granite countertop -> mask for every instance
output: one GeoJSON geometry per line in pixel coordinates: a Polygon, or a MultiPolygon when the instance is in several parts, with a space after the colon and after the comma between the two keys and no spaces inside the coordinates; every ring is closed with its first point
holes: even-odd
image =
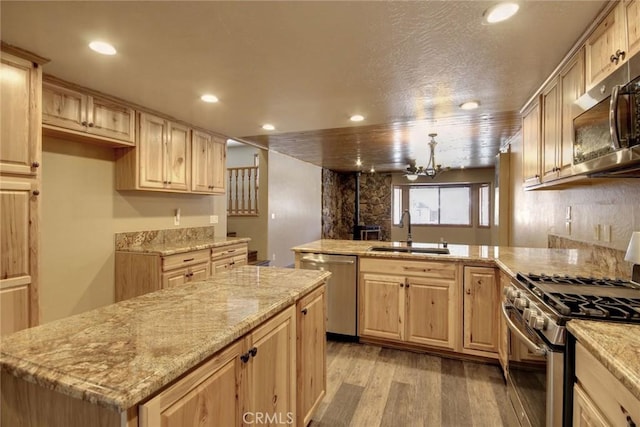
{"type": "Polygon", "coordinates": [[[640,400],[640,325],[633,325],[598,321],[578,320],[572,320],[567,323],[567,328],[587,350],[609,370],[636,398],[640,400]]]}
{"type": "MultiPolygon", "coordinates": [[[[601,277],[610,276],[610,272],[602,269],[592,258],[592,253],[586,250],[509,247],[497,246],[448,244],[450,255],[394,252],[372,252],[368,250],[373,246],[387,246],[406,247],[406,245],[398,242],[370,241],[336,240],[324,239],[297,246],[291,249],[295,252],[306,253],[320,253],[365,256],[371,257],[425,260],[436,261],[457,261],[479,263],[485,263],[492,266],[497,266],[512,276],[519,272],[601,277]]],[[[438,244],[415,244],[412,246],[431,247],[437,247],[438,244]]]]}
{"type": "Polygon", "coordinates": [[[143,253],[152,254],[158,254],[161,256],[166,256],[174,254],[212,248],[230,245],[233,244],[249,242],[252,239],[244,237],[213,237],[215,238],[193,239],[175,242],[150,243],[139,245],[135,245],[123,248],[117,249],[118,251],[123,252],[143,253]]]}
{"type": "Polygon", "coordinates": [[[224,347],[319,286],[329,277],[330,273],[318,271],[244,266],[216,276],[208,280],[162,290],[15,333],[3,338],[0,344],[0,367],[15,376],[65,394],[120,411],[135,405],[224,347]]]}

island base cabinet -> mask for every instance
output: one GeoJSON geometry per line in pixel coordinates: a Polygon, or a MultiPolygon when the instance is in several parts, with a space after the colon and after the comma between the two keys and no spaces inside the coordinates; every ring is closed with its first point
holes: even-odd
{"type": "Polygon", "coordinates": [[[233,343],[155,397],[139,406],[139,427],[208,427],[254,425],[291,425],[295,424],[296,344],[295,306],[291,306],[255,329],[246,336],[233,343]]]}

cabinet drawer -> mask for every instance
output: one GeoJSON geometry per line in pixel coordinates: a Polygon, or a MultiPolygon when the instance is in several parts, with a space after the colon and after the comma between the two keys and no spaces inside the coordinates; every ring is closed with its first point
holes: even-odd
{"type": "Polygon", "coordinates": [[[578,342],[576,346],[576,372],[577,382],[593,402],[596,402],[598,409],[611,425],[628,425],[628,416],[636,425],[640,425],[640,401],[603,365],[582,345],[578,342]]]}
{"type": "Polygon", "coordinates": [[[232,256],[234,257],[246,257],[248,253],[248,248],[246,243],[241,243],[239,244],[235,244],[222,247],[212,248],[211,253],[211,260],[213,261],[232,256]]]}
{"type": "Polygon", "coordinates": [[[446,263],[440,262],[401,260],[394,260],[375,258],[368,258],[362,257],[360,260],[360,272],[366,272],[381,273],[399,275],[405,275],[425,277],[431,277],[445,279],[456,279],[456,262],[448,262],[446,263]]]}
{"type": "Polygon", "coordinates": [[[166,256],[162,257],[162,270],[166,271],[193,265],[206,262],[209,260],[209,249],[194,251],[166,256]]]}

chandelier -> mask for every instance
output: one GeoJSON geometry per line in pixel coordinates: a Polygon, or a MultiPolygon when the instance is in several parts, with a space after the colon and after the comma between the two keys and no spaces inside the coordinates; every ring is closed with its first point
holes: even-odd
{"type": "Polygon", "coordinates": [[[432,133],[428,135],[431,139],[428,143],[430,151],[429,160],[426,167],[420,166],[416,166],[414,162],[407,167],[405,176],[409,181],[413,181],[417,180],[419,176],[427,176],[433,179],[440,173],[450,168],[444,168],[439,164],[435,164],[435,157],[434,153],[437,143],[435,140],[436,133],[432,133]]]}

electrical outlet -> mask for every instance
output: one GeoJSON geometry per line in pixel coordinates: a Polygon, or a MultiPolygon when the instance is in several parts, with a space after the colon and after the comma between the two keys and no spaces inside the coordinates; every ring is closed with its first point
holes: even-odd
{"type": "Polygon", "coordinates": [[[180,215],[181,213],[179,208],[176,208],[174,214],[174,225],[178,226],[179,224],[180,226],[180,215]]]}
{"type": "Polygon", "coordinates": [[[210,224],[217,224],[218,222],[218,216],[216,215],[211,215],[210,218],[210,224]]]}
{"type": "Polygon", "coordinates": [[[612,226],[610,225],[602,225],[602,240],[605,242],[611,242],[611,232],[612,226]]]}
{"type": "Polygon", "coordinates": [[[567,206],[566,210],[566,214],[565,218],[568,222],[569,221],[572,219],[572,210],[571,206],[567,206]]]}
{"type": "Polygon", "coordinates": [[[275,261],[276,259],[276,255],[274,252],[272,255],[272,261],[275,261]]]}
{"type": "Polygon", "coordinates": [[[598,224],[594,226],[594,240],[599,241],[600,239],[600,224],[598,224]]]}
{"type": "Polygon", "coordinates": [[[567,235],[571,235],[571,221],[568,221],[568,219],[565,223],[565,231],[567,235]]]}

